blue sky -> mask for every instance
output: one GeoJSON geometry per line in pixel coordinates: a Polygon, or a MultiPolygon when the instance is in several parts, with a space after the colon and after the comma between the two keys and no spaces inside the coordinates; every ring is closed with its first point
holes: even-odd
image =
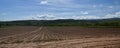
{"type": "Polygon", "coordinates": [[[115,17],[120,18],[120,0],[0,0],[0,21],[18,20],[35,20],[33,19],[40,20],[44,18],[42,17],[47,17],[45,18],[49,20],[60,19],[96,19],[111,18],[115,17]]]}

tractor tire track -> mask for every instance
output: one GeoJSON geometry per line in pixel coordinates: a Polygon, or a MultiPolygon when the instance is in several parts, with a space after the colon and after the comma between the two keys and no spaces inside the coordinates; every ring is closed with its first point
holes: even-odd
{"type": "Polygon", "coordinates": [[[29,32],[25,33],[19,34],[14,35],[1,38],[0,39],[1,44],[2,42],[5,43],[3,42],[7,43],[10,43],[16,41],[16,40],[19,41],[19,40],[24,41],[25,39],[26,38],[31,35],[33,35],[33,33],[35,33],[41,29],[43,27],[41,27],[37,29],[28,33],[29,32]]]}
{"type": "Polygon", "coordinates": [[[72,47],[77,48],[81,48],[79,47],[84,48],[90,48],[104,46],[115,45],[119,44],[120,46],[120,38],[115,38],[117,39],[113,38],[103,39],[105,38],[101,39],[103,38],[96,38],[95,40],[95,37],[93,41],[93,39],[90,39],[86,40],[88,39],[84,40],[78,40],[80,39],[74,40],[69,40],[57,42],[48,43],[47,45],[47,43],[39,46],[42,46],[44,48],[49,48],[47,47],[55,48],[65,48],[63,47],[67,48],[71,46],[72,47]],[[52,46],[53,47],[51,47],[51,46],[52,46]]]}

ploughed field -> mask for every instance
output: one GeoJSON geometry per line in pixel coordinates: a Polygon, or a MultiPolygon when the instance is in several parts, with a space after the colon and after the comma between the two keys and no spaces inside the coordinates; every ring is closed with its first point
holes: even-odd
{"type": "Polygon", "coordinates": [[[120,48],[120,28],[89,28],[73,27],[43,27],[27,26],[16,26],[12,27],[0,28],[0,48],[120,48]]]}

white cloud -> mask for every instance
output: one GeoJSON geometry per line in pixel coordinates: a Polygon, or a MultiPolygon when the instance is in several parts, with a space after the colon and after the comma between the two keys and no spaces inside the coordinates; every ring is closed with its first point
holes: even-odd
{"type": "Polygon", "coordinates": [[[39,14],[31,18],[38,20],[50,20],[63,19],[101,19],[101,17],[97,16],[58,16],[51,14],[39,14]]]}
{"type": "Polygon", "coordinates": [[[85,16],[73,16],[74,19],[101,19],[114,18],[120,18],[120,12],[116,12],[115,14],[108,14],[104,16],[89,16],[91,15],[85,16]]]}
{"type": "Polygon", "coordinates": [[[89,13],[86,11],[81,11],[80,14],[84,14],[85,15],[89,13]]]}
{"type": "Polygon", "coordinates": [[[51,14],[37,14],[34,18],[34,19],[41,20],[54,20],[56,16],[51,14]]]}
{"type": "Polygon", "coordinates": [[[98,16],[73,16],[74,19],[100,19],[100,17],[98,16]]]}
{"type": "Polygon", "coordinates": [[[41,1],[40,4],[48,4],[48,1],[44,0],[45,1],[41,1]]]}
{"type": "Polygon", "coordinates": [[[106,18],[120,18],[120,12],[116,12],[115,14],[108,14],[105,16],[103,17],[106,18]]]}
{"type": "Polygon", "coordinates": [[[112,6],[108,6],[108,8],[112,9],[114,7],[112,6]]]}
{"type": "Polygon", "coordinates": [[[65,4],[70,3],[71,0],[46,0],[52,3],[58,3],[65,4]]]}
{"type": "Polygon", "coordinates": [[[53,14],[42,14],[32,15],[31,17],[29,16],[28,15],[27,19],[38,20],[50,20],[63,19],[101,19],[114,18],[120,18],[120,12],[116,12],[115,14],[108,14],[104,16],[100,16],[90,15],[81,16],[81,15],[67,16],[68,15],[64,16],[60,15],[62,16],[58,15],[60,16],[53,14]]]}
{"type": "Polygon", "coordinates": [[[66,4],[67,6],[73,3],[71,1],[73,0],[37,0],[37,2],[41,4],[45,4],[53,6],[64,7],[66,4]]]}

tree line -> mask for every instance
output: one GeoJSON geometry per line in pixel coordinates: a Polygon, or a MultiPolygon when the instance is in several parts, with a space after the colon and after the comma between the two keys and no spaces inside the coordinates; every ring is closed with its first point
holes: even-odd
{"type": "Polygon", "coordinates": [[[118,18],[115,18],[111,19],[107,19],[93,20],[80,20],[66,19],[52,20],[28,20],[14,21],[0,21],[0,27],[13,26],[74,26],[87,27],[120,27],[120,19],[118,18]]]}

